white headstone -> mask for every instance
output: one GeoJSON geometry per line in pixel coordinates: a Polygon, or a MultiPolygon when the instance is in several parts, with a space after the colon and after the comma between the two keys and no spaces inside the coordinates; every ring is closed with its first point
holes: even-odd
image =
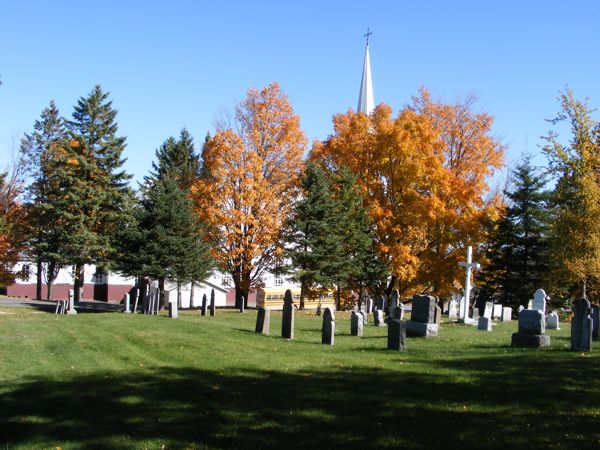
{"type": "Polygon", "coordinates": [[[458,317],[459,312],[459,308],[458,301],[457,300],[453,298],[449,303],[448,312],[449,319],[457,319],[458,317]]]}
{"type": "Polygon", "coordinates": [[[502,318],[502,314],[503,306],[500,304],[494,304],[493,306],[493,310],[492,319],[497,320],[501,320],[502,318]]]}
{"type": "Polygon", "coordinates": [[[492,302],[487,302],[486,301],[485,306],[483,317],[487,318],[492,319],[493,307],[494,306],[492,302]]]}
{"type": "Polygon", "coordinates": [[[556,330],[560,330],[559,323],[559,317],[557,313],[556,312],[552,312],[546,316],[546,328],[549,329],[556,330]]]}
{"type": "Polygon", "coordinates": [[[512,308],[510,307],[503,307],[502,310],[502,321],[511,321],[512,319],[512,308]]]}
{"type": "Polygon", "coordinates": [[[543,315],[545,315],[546,307],[546,303],[547,297],[545,291],[542,289],[538,289],[534,294],[534,298],[532,304],[532,309],[541,311],[543,315]]]}

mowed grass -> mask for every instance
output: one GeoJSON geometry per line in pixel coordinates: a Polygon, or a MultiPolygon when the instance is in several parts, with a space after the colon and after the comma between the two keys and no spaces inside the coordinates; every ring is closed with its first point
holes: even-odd
{"type": "Polygon", "coordinates": [[[550,331],[552,346],[544,350],[510,348],[511,333],[517,330],[517,321],[498,324],[490,334],[472,327],[444,322],[439,338],[409,338],[406,353],[386,351],[387,330],[367,324],[363,338],[351,337],[348,313],[337,313],[335,347],[321,345],[321,319],[312,313],[296,313],[295,340],[281,339],[281,313],[272,312],[270,337],[254,334],[256,312],[219,311],[217,317],[200,317],[197,311],[180,314],[180,319],[113,313],[81,313],[76,316],[60,316],[28,308],[0,308],[0,448],[200,449],[209,448],[357,448],[600,448],[600,350],[584,354],[570,351],[569,325],[562,324],[562,331],[550,331]]]}

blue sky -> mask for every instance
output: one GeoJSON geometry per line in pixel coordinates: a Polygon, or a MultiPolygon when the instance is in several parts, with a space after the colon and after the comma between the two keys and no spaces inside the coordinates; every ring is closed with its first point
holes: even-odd
{"type": "Polygon", "coordinates": [[[53,98],[64,116],[70,116],[77,99],[88,94],[97,83],[109,92],[117,110],[120,133],[127,136],[126,167],[139,181],[149,170],[155,149],[168,137],[187,127],[199,143],[214,127],[214,120],[244,98],[247,89],[278,81],[289,97],[309,139],[322,139],[330,135],[332,114],[356,108],[367,26],[373,31],[370,44],[375,102],[386,102],[398,111],[422,85],[449,101],[472,92],[479,96],[477,107],[495,116],[494,132],[508,146],[507,163],[515,162],[527,146],[530,153],[539,153],[540,137],[550,129],[546,120],[558,112],[557,94],[568,85],[579,98],[589,97],[591,107],[600,105],[600,2],[594,1],[356,1],[122,1],[0,1],[0,166],[6,163],[12,140],[29,131],[42,110],[53,98]]]}

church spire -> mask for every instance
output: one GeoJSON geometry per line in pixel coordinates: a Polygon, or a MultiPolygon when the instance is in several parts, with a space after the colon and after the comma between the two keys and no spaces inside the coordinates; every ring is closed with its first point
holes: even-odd
{"type": "Polygon", "coordinates": [[[373,34],[367,28],[367,33],[364,35],[367,39],[366,43],[363,70],[358,103],[357,112],[362,112],[368,115],[374,110],[374,101],[371,76],[371,72],[369,52],[369,36],[373,34]]]}

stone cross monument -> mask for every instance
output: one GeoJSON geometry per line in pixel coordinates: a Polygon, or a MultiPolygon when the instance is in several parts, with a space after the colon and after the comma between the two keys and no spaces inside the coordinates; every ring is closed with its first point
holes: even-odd
{"type": "Polygon", "coordinates": [[[470,323],[469,314],[469,307],[471,288],[471,269],[478,270],[481,266],[477,263],[472,262],[472,247],[468,245],[467,250],[467,258],[466,262],[459,262],[458,265],[465,268],[466,272],[465,284],[464,305],[464,309],[461,314],[463,314],[461,318],[464,323],[470,323]]]}

